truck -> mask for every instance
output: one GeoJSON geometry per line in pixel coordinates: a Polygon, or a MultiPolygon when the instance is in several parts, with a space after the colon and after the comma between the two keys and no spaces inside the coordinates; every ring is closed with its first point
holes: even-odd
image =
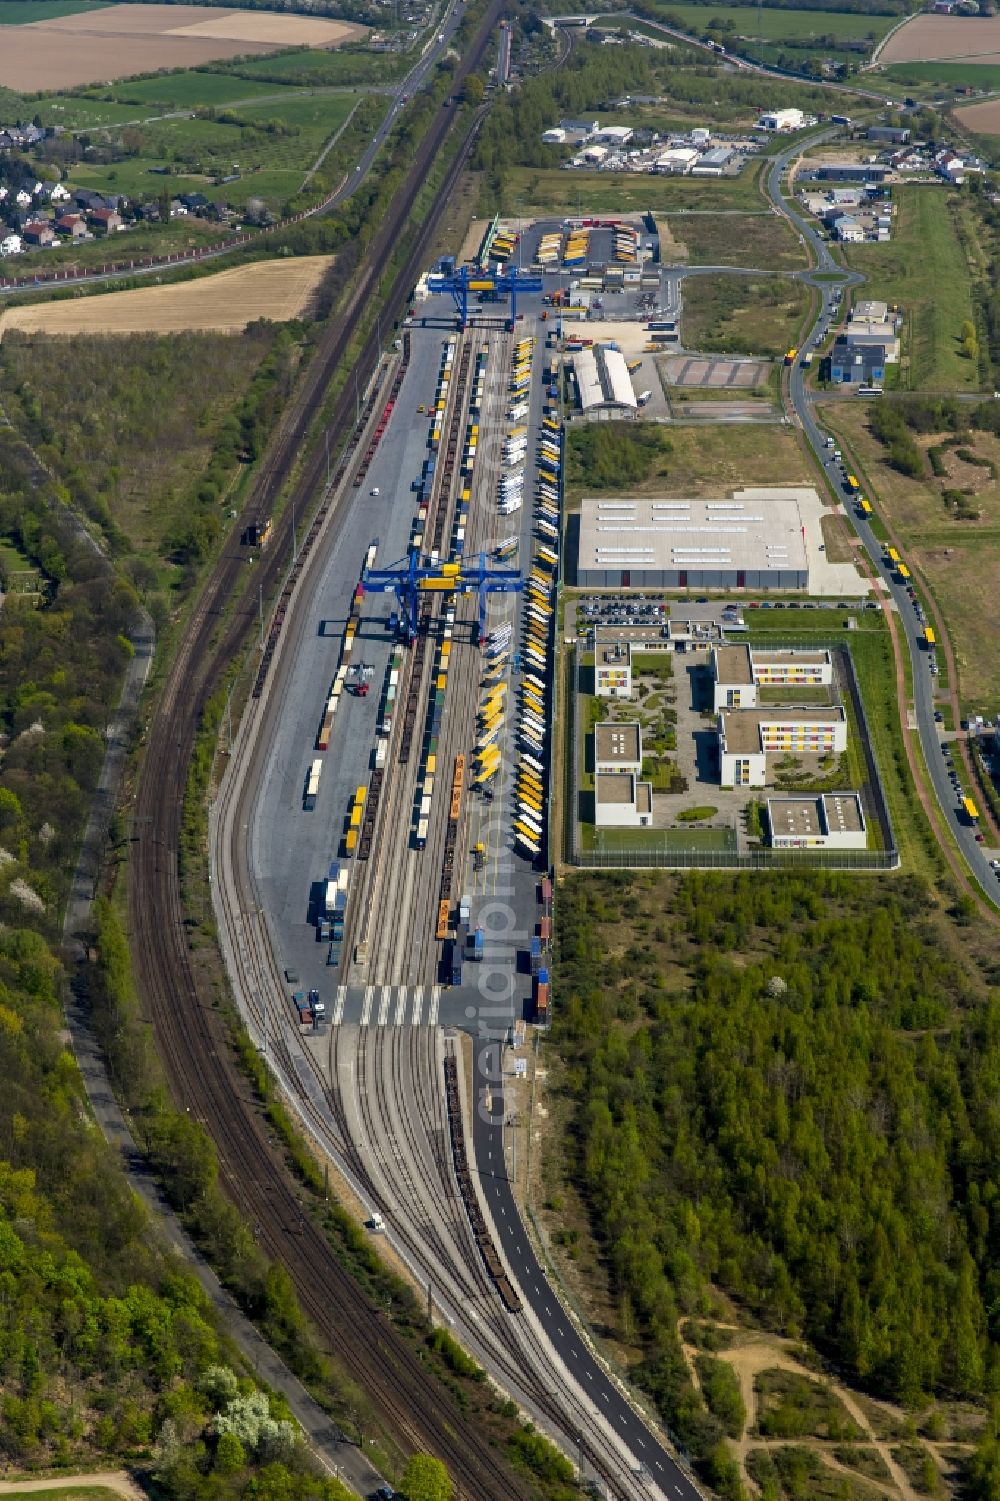
{"type": "Polygon", "coordinates": [[[468,925],[470,921],[471,905],[471,899],[469,895],[465,894],[460,898],[459,911],[459,919],[461,924],[468,925]]]}
{"type": "Polygon", "coordinates": [[[811,350],[806,352],[803,356],[801,363],[803,367],[808,368],[813,364],[814,354],[811,350]]]}
{"type": "Polygon", "coordinates": [[[638,394],[637,400],[638,406],[646,406],[651,399],[652,395],[652,389],[648,389],[638,394]]]}
{"type": "Polygon", "coordinates": [[[830,114],[831,123],[847,127],[851,126],[851,118],[842,114],[830,114]]]}
{"type": "Polygon", "coordinates": [[[531,938],[529,951],[530,969],[531,974],[537,976],[541,970],[542,964],[542,945],[540,936],[536,935],[531,938]]]}
{"type": "Polygon", "coordinates": [[[794,365],[798,353],[797,348],[793,347],[786,352],[784,359],[784,364],[786,367],[794,365]]]}
{"type": "Polygon", "coordinates": [[[534,991],[534,1009],[536,1022],[540,1025],[547,1025],[549,1017],[549,999],[550,989],[548,971],[544,968],[539,970],[535,978],[534,991]]]}
{"type": "Polygon", "coordinates": [[[478,927],[467,935],[466,956],[475,962],[483,962],[485,955],[485,933],[483,927],[478,927]]]}

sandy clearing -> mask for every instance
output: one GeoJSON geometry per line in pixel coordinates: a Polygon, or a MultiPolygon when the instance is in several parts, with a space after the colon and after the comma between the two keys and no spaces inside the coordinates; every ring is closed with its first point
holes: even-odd
{"type": "Polygon", "coordinates": [[[126,1472],[121,1471],[95,1472],[76,1475],[61,1475],[49,1478],[16,1479],[0,1481],[0,1494],[11,1492],[29,1492],[101,1487],[115,1492],[131,1501],[146,1501],[146,1493],[140,1489],[126,1472]]]}
{"type": "Polygon", "coordinates": [[[281,322],[302,314],[321,278],[333,261],[329,256],[280,259],[234,268],[191,282],[161,287],[147,287],[72,300],[9,308],[0,315],[0,338],[11,328],[50,335],[168,333],[193,331],[237,333],[259,317],[281,322]]]}
{"type": "Polygon", "coordinates": [[[879,62],[886,63],[966,58],[974,62],[987,62],[986,54],[1000,53],[1000,17],[961,17],[942,15],[920,14],[903,26],[890,38],[880,54],[879,62]]]}
{"type": "Polygon", "coordinates": [[[227,9],[220,11],[192,5],[147,5],[123,3],[98,12],[82,13],[5,29],[4,45],[0,53],[0,83],[25,91],[65,88],[91,82],[106,82],[156,70],[191,67],[238,55],[262,55],[294,45],[332,47],[366,34],[362,26],[322,18],[227,9]]]}
{"type": "Polygon", "coordinates": [[[1000,100],[992,100],[980,104],[968,106],[955,111],[956,117],[963,126],[973,132],[985,135],[1000,135],[1000,100]]]}

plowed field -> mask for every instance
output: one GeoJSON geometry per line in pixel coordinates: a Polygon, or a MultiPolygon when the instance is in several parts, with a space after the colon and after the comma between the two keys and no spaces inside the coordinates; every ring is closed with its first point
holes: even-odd
{"type": "Polygon", "coordinates": [[[966,17],[926,14],[920,14],[899,29],[888,41],[879,56],[879,61],[886,64],[916,61],[931,61],[951,59],[980,63],[996,63],[1000,55],[1000,17],[966,17]]]}
{"type": "Polygon", "coordinates": [[[75,300],[9,308],[0,315],[0,339],[9,328],[52,335],[200,332],[238,332],[260,317],[284,322],[303,313],[331,260],[327,255],[265,262],[234,268],[191,282],[96,295],[75,300]]]}
{"type": "Polygon", "coordinates": [[[210,8],[193,5],[151,5],[122,3],[100,9],[6,29],[0,56],[0,83],[24,92],[58,89],[97,81],[104,82],[162,69],[194,67],[212,60],[247,54],[263,55],[293,46],[332,47],[365,34],[363,27],[340,21],[298,15],[210,8]]]}

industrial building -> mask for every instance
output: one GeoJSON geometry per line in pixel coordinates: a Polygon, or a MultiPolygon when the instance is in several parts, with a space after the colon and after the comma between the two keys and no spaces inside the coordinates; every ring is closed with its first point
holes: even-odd
{"type": "Polygon", "coordinates": [[[595,827],[649,827],[652,822],[652,783],[639,781],[634,774],[606,773],[595,776],[595,827]]]}
{"type": "Polygon", "coordinates": [[[583,412],[614,411],[636,411],[637,401],[624,355],[618,350],[600,344],[592,349],[585,349],[574,355],[573,366],[579,403],[583,412]]]}
{"type": "Polygon", "coordinates": [[[768,799],[766,805],[770,844],[775,849],[814,848],[861,849],[867,848],[867,829],[860,798],[857,792],[845,791],[819,795],[815,797],[785,797],[768,799]]]}
{"type": "Polygon", "coordinates": [[[718,714],[718,745],[721,786],[726,787],[767,785],[767,755],[808,755],[823,756],[843,753],[847,744],[847,720],[843,706],[783,707],[721,709],[718,714]]]}
{"type": "Polygon", "coordinates": [[[640,774],[642,761],[641,727],[637,722],[616,722],[607,721],[596,724],[594,734],[594,772],[597,777],[606,774],[640,774]]]}
{"type": "Polygon", "coordinates": [[[830,685],[833,680],[832,656],[828,650],[785,649],[778,651],[755,649],[748,642],[714,647],[712,651],[713,710],[758,707],[758,687],[813,687],[830,685]]]}
{"type": "Polygon", "coordinates": [[[795,131],[801,129],[806,122],[806,117],[802,111],[796,108],[785,108],[766,112],[761,115],[757,123],[759,128],[779,132],[795,131]]]}
{"type": "Polygon", "coordinates": [[[730,500],[634,499],[584,499],[581,504],[576,583],[583,588],[753,589],[808,590],[809,572],[802,516],[795,490],[736,492],[730,500]]]}

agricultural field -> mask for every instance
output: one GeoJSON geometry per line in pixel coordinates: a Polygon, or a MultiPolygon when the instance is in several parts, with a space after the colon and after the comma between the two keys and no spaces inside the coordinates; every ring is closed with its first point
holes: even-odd
{"type": "Polygon", "coordinates": [[[796,339],[808,305],[808,292],[804,285],[784,277],[752,278],[720,275],[684,278],[682,295],[682,340],[685,348],[701,352],[757,355],[778,359],[796,339]]]}
{"type": "MultiPolygon", "coordinates": [[[[967,106],[956,111],[956,117],[964,128],[975,133],[988,136],[1000,136],[1000,100],[990,100],[980,104],[967,106]]],[[[1000,66],[997,70],[998,87],[1000,85],[1000,66]]]]}
{"type": "Polygon", "coordinates": [[[772,270],[806,269],[807,258],[799,236],[784,217],[768,212],[740,214],[696,211],[686,215],[683,211],[672,214],[668,212],[665,216],[671,247],[670,258],[693,265],[733,265],[772,270]]]}
{"type": "Polygon", "coordinates": [[[901,306],[905,314],[899,382],[904,389],[944,391],[971,391],[979,388],[978,364],[963,353],[961,329],[964,322],[974,320],[969,265],[955,229],[953,196],[936,187],[906,187],[894,195],[897,210],[891,243],[843,247],[844,258],[850,268],[863,272],[866,278],[863,295],[901,306]]]}
{"type": "Polygon", "coordinates": [[[0,5],[0,25],[18,25],[31,24],[68,15],[89,13],[106,8],[110,0],[4,0],[0,5]]]}
{"type": "Polygon", "coordinates": [[[987,92],[1000,89],[1000,59],[991,65],[971,60],[967,62],[917,62],[891,65],[880,76],[887,82],[921,95],[932,97],[940,95],[942,89],[970,87],[987,92]]]}
{"type": "Polygon", "coordinates": [[[411,65],[405,54],[386,54],[352,50],[349,45],[344,49],[331,50],[299,49],[286,51],[274,56],[235,62],[221,66],[220,70],[243,78],[295,86],[326,87],[347,85],[355,83],[389,83],[401,77],[411,65]]]}
{"type": "Polygon", "coordinates": [[[1000,17],[970,17],[924,14],[915,16],[889,39],[879,58],[885,64],[952,60],[987,64],[1000,62],[1000,17]]]}
{"type": "Polygon", "coordinates": [[[125,3],[22,25],[7,32],[0,56],[0,84],[26,92],[60,89],[107,79],[110,70],[122,78],[163,68],[195,67],[213,60],[249,54],[262,55],[300,44],[331,47],[365,34],[363,29],[350,23],[303,16],[211,8],[192,5],[149,5],[125,3]]]}
{"type": "Polygon", "coordinates": [[[0,315],[0,340],[9,329],[48,335],[115,334],[200,332],[237,333],[261,318],[278,323],[303,316],[324,274],[329,270],[333,260],[326,255],[255,262],[194,280],[160,287],[151,286],[92,297],[6,308],[0,315]]]}
{"type": "Polygon", "coordinates": [[[824,42],[834,49],[838,41],[878,40],[888,32],[899,17],[832,10],[780,8],[696,4],[664,0],[663,7],[685,29],[700,34],[710,27],[715,32],[721,30],[730,35],[776,42],[824,42]]]}
{"type": "MultiPolygon", "coordinates": [[[[1000,438],[977,430],[966,445],[979,462],[971,465],[952,450],[944,455],[945,478],[935,480],[928,464],[926,476],[917,480],[897,471],[886,462],[887,451],[870,432],[863,404],[839,401],[820,406],[819,418],[840,440],[845,452],[858,462],[867,493],[899,539],[908,558],[926,578],[945,617],[958,665],[958,687],[964,706],[993,714],[1000,705],[1000,664],[991,633],[982,624],[993,617],[1000,584],[1000,438]],[[981,512],[979,519],[958,520],[943,497],[944,488],[975,493],[966,497],[970,508],[981,512]]],[[[941,435],[916,435],[916,441],[924,455],[941,435]]]]}

